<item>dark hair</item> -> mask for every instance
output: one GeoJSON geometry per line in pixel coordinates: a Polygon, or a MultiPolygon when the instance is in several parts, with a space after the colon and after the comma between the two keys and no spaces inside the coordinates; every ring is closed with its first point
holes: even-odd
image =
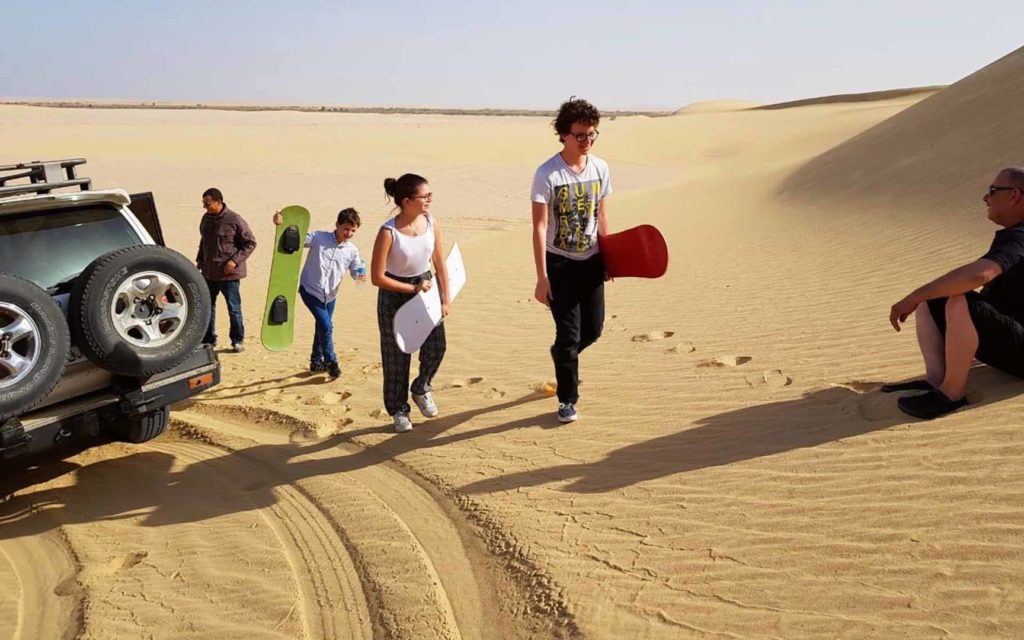
{"type": "Polygon", "coordinates": [[[224,200],[222,192],[216,188],[210,188],[203,192],[202,197],[209,197],[213,200],[217,202],[223,202],[224,200]]]}
{"type": "Polygon", "coordinates": [[[598,126],[600,121],[600,113],[597,108],[585,100],[573,96],[560,106],[556,117],[552,124],[559,137],[569,134],[573,124],[578,122],[590,126],[598,126]]]}
{"type": "Polygon", "coordinates": [[[1024,167],[1007,167],[1000,172],[1001,174],[1005,174],[1010,180],[1016,188],[1024,189],[1024,167]]]}
{"type": "Polygon", "coordinates": [[[341,210],[338,214],[337,219],[337,225],[350,224],[359,227],[361,224],[359,213],[353,208],[349,207],[341,210]]]}
{"type": "Polygon", "coordinates": [[[393,199],[396,206],[400,208],[404,199],[413,197],[420,186],[427,183],[426,179],[416,174],[406,173],[401,176],[397,180],[392,178],[386,178],[384,181],[384,189],[387,195],[393,199]]]}

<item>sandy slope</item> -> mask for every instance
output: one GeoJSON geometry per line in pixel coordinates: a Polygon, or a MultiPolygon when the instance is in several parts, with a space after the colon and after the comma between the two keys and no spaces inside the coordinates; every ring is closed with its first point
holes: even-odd
{"type": "MultiPolygon", "coordinates": [[[[0,109],[0,137],[14,158],[85,154],[100,182],[155,189],[172,245],[191,253],[201,188],[217,183],[263,239],[270,236],[269,212],[281,204],[305,202],[322,228],[343,204],[360,207],[366,222],[356,242],[365,251],[387,210],[378,186],[382,178],[411,168],[430,178],[438,216],[466,256],[471,278],[448,321],[449,353],[435,386],[442,415],[396,437],[382,416],[373,291],[345,285],[336,315],[343,378],[332,383],[302,373],[312,323],[300,317],[296,347],[278,356],[259,349],[253,320],[246,354],[223,354],[224,384],[179,412],[174,434],[142,447],[105,445],[44,466],[13,481],[14,496],[0,505],[0,577],[18,575],[27,587],[0,586],[0,637],[35,638],[24,621],[40,613],[30,592],[71,570],[62,627],[90,637],[240,637],[935,638],[1014,638],[1024,634],[1021,463],[1019,383],[986,368],[978,371],[967,393],[975,406],[932,424],[911,423],[876,388],[881,381],[912,376],[919,368],[912,336],[887,329],[888,306],[911,285],[984,250],[992,231],[980,210],[954,234],[935,226],[925,179],[912,179],[896,207],[861,200],[826,174],[798,200],[777,198],[788,175],[892,117],[895,123],[943,96],[813,106],[781,110],[690,113],[669,119],[619,118],[602,124],[598,149],[615,172],[614,228],[650,221],[663,229],[673,251],[670,273],[661,280],[610,283],[605,336],[583,356],[581,422],[566,428],[553,421],[553,402],[533,390],[550,377],[551,317],[533,301],[526,202],[531,169],[556,148],[543,119],[0,109]],[[59,539],[70,561],[47,576],[26,580],[11,555],[59,539]]],[[[258,250],[243,294],[248,318],[259,317],[268,253],[258,250]]],[[[979,193],[989,177],[975,178],[962,197],[979,193]]],[[[877,170],[875,156],[865,155],[862,170],[877,170]]]]}
{"type": "Polygon", "coordinates": [[[927,206],[933,215],[957,224],[970,217],[981,195],[979,187],[1003,167],[1021,165],[1020,141],[1024,133],[1024,123],[1019,115],[1020,105],[1024,100],[1024,48],[1020,48],[896,116],[814,159],[783,182],[782,191],[788,197],[813,200],[825,194],[842,194],[844,199],[870,202],[876,205],[908,205],[916,213],[927,206]]]}

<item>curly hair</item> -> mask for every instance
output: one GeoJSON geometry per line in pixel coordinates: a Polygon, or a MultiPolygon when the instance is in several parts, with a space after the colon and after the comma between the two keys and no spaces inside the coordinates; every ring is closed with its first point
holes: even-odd
{"type": "Polygon", "coordinates": [[[578,122],[590,126],[598,126],[600,121],[600,113],[597,108],[585,100],[573,96],[560,106],[557,115],[552,124],[558,136],[566,135],[570,133],[572,125],[578,122]]]}

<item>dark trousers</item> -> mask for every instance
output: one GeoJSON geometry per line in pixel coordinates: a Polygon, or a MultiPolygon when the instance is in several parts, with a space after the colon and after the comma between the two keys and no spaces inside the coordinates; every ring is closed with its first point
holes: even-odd
{"type": "Polygon", "coordinates": [[[300,286],[298,290],[301,299],[314,317],[315,328],[310,360],[312,364],[324,363],[329,364],[337,363],[333,340],[333,315],[336,299],[326,303],[300,286]]]}
{"type": "MultiPolygon", "coordinates": [[[[1024,323],[995,305],[981,293],[972,291],[964,294],[971,319],[979,338],[979,345],[975,358],[982,362],[1017,377],[1024,378],[1024,323]]],[[[946,305],[948,298],[935,298],[927,301],[928,307],[935,324],[944,337],[946,333],[946,305]]]]}
{"type": "MultiPolygon", "coordinates": [[[[377,311],[380,336],[380,347],[383,372],[383,392],[385,408],[390,416],[400,412],[409,412],[408,395],[410,388],[413,394],[422,395],[431,390],[430,383],[441,365],[446,349],[446,339],[444,322],[435,327],[419,350],[419,376],[409,385],[411,355],[403,353],[397,346],[394,331],[394,317],[400,307],[415,295],[379,289],[377,311]]],[[[420,278],[404,278],[387,274],[392,278],[404,282],[415,283],[420,278]]]]}
{"type": "Polygon", "coordinates": [[[560,403],[578,403],[578,364],[579,354],[598,339],[602,332],[605,312],[604,297],[604,286],[605,272],[600,254],[585,260],[579,261],[548,253],[546,257],[548,276],[551,287],[550,309],[555,322],[556,332],[555,342],[551,349],[558,387],[557,394],[560,403]]]}
{"type": "Polygon", "coordinates": [[[241,307],[240,280],[220,281],[206,280],[211,300],[211,308],[209,328],[202,342],[216,346],[217,341],[216,326],[216,301],[218,293],[222,293],[226,301],[230,322],[230,328],[229,335],[232,345],[242,343],[244,339],[244,325],[241,307]]]}

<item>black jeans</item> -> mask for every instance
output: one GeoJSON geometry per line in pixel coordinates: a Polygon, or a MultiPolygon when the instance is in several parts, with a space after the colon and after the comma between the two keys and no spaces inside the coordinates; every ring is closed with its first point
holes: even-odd
{"type": "Polygon", "coordinates": [[[576,403],[578,399],[578,355],[600,337],[603,327],[605,311],[604,298],[605,271],[600,253],[581,262],[547,252],[546,260],[551,292],[550,309],[556,325],[555,344],[550,348],[554,363],[558,388],[557,394],[560,403],[576,403]]]}
{"type": "Polygon", "coordinates": [[[216,326],[216,301],[218,293],[222,293],[226,300],[230,324],[229,335],[232,345],[243,343],[244,339],[244,324],[241,307],[240,288],[240,281],[236,280],[228,281],[218,281],[206,280],[211,300],[211,308],[209,328],[202,342],[216,346],[217,341],[216,326]]]}

